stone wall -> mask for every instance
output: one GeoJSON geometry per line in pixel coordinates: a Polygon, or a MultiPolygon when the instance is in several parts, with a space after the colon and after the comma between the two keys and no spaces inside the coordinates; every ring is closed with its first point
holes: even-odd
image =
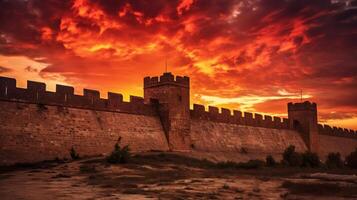
{"type": "Polygon", "coordinates": [[[102,111],[58,106],[5,101],[0,101],[0,165],[48,160],[59,158],[69,157],[69,150],[73,146],[80,155],[91,155],[108,154],[112,149],[119,136],[122,136],[122,144],[129,144],[132,151],[168,150],[168,145],[165,135],[158,117],[149,115],[140,115],[115,112],[102,111]]]}
{"type": "Polygon", "coordinates": [[[293,130],[283,129],[276,129],[239,125],[235,124],[223,123],[197,119],[191,119],[191,137],[194,149],[199,152],[205,152],[218,160],[218,156],[227,160],[236,160],[234,161],[246,160],[254,158],[265,159],[266,156],[270,154],[280,159],[282,152],[290,145],[294,145],[297,151],[306,151],[307,148],[299,133],[293,130]]]}
{"type": "Polygon", "coordinates": [[[319,137],[319,142],[321,149],[320,147],[319,155],[321,159],[325,160],[328,153],[333,152],[338,152],[340,153],[342,157],[346,157],[348,155],[357,148],[357,139],[346,137],[340,137],[328,135],[324,135],[320,134],[319,137]]]}
{"type": "Polygon", "coordinates": [[[110,152],[118,138],[122,137],[122,144],[129,144],[133,151],[148,151],[152,150],[169,151],[188,151],[193,156],[202,154],[204,158],[210,157],[217,160],[244,160],[256,158],[264,159],[266,155],[271,154],[278,158],[287,146],[293,145],[300,151],[313,150],[324,156],[330,152],[339,152],[344,156],[354,150],[357,145],[357,131],[317,124],[317,109],[316,104],[308,102],[289,104],[289,119],[237,111],[209,106],[207,112],[203,105],[194,104],[193,109],[189,110],[189,77],[175,77],[170,72],[159,77],[145,77],[144,82],[144,98],[131,96],[129,102],[124,101],[121,94],[109,92],[107,99],[102,98],[97,90],[83,89],[83,95],[74,94],[74,87],[60,85],[56,85],[56,92],[47,91],[44,83],[28,81],[27,88],[20,88],[16,86],[16,79],[0,77],[0,165],[22,162],[33,162],[58,158],[69,157],[69,151],[72,146],[82,155],[91,155],[106,154],[110,152]]]}

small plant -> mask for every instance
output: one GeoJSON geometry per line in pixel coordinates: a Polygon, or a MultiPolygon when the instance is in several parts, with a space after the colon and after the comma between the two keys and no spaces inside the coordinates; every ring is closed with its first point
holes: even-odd
{"type": "Polygon", "coordinates": [[[357,169],[357,149],[356,147],[355,151],[352,152],[346,157],[345,161],[347,166],[351,168],[357,169]]]}
{"type": "Polygon", "coordinates": [[[311,151],[306,151],[306,152],[302,154],[302,166],[305,167],[313,167],[311,168],[319,167],[321,163],[320,162],[318,155],[315,153],[309,152],[311,151]]]}
{"type": "Polygon", "coordinates": [[[294,167],[301,166],[302,164],[302,155],[296,152],[295,151],[295,146],[291,145],[287,148],[286,148],[283,154],[283,158],[282,163],[285,163],[290,166],[294,167]]]}
{"type": "Polygon", "coordinates": [[[222,189],[228,190],[230,188],[229,185],[225,184],[222,186],[222,189]]]}
{"type": "Polygon", "coordinates": [[[329,168],[342,168],[343,166],[343,161],[342,161],[340,153],[335,153],[331,152],[333,153],[329,153],[325,162],[326,166],[329,168]]]}
{"type": "Polygon", "coordinates": [[[73,160],[76,160],[80,158],[79,154],[77,153],[73,146],[72,147],[70,150],[70,155],[73,160]]]}
{"type": "Polygon", "coordinates": [[[195,149],[195,144],[192,144],[190,145],[192,149],[195,149]]]}
{"type": "Polygon", "coordinates": [[[245,147],[241,147],[240,149],[240,153],[244,154],[248,154],[248,152],[246,148],[245,147]]]}
{"type": "Polygon", "coordinates": [[[114,147],[114,149],[111,154],[106,158],[107,162],[114,164],[118,164],[127,163],[130,157],[130,150],[128,145],[127,145],[122,148],[121,148],[119,144],[121,140],[121,138],[120,136],[117,142],[114,147]]]}
{"type": "Polygon", "coordinates": [[[268,155],[266,158],[266,165],[270,167],[272,167],[276,165],[277,164],[275,160],[272,155],[268,155]]]}

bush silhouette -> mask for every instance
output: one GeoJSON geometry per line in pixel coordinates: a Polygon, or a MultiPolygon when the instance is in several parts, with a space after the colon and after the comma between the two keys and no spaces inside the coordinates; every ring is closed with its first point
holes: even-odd
{"type": "Polygon", "coordinates": [[[335,153],[331,152],[333,153],[329,153],[325,162],[326,166],[329,168],[339,168],[343,167],[343,161],[342,161],[340,153],[335,153]]]}
{"type": "Polygon", "coordinates": [[[313,167],[311,168],[319,167],[321,163],[320,162],[318,155],[315,153],[309,152],[311,151],[306,151],[306,152],[302,154],[302,167],[313,167]]]}
{"type": "Polygon", "coordinates": [[[357,169],[357,149],[356,147],[355,151],[352,152],[346,157],[345,161],[347,166],[351,168],[357,169]]]}
{"type": "Polygon", "coordinates": [[[293,167],[301,166],[302,164],[302,155],[296,152],[295,151],[295,146],[291,145],[290,146],[286,148],[283,154],[283,158],[282,163],[286,164],[293,167]]]}
{"type": "Polygon", "coordinates": [[[215,165],[217,168],[224,169],[257,169],[262,167],[265,165],[264,161],[256,159],[257,160],[250,160],[246,162],[241,162],[237,163],[232,161],[220,162],[215,165]]]}
{"type": "Polygon", "coordinates": [[[271,167],[276,165],[276,162],[272,155],[268,155],[266,158],[266,165],[271,167]]]}
{"type": "Polygon", "coordinates": [[[73,146],[72,147],[70,150],[70,155],[73,160],[76,160],[80,158],[79,154],[77,153],[73,146]]]}
{"type": "Polygon", "coordinates": [[[120,137],[114,147],[114,149],[112,152],[106,159],[108,163],[116,164],[120,164],[127,163],[131,155],[130,154],[130,150],[128,145],[127,145],[122,148],[120,147],[119,142],[121,141],[121,137],[120,137]]]}

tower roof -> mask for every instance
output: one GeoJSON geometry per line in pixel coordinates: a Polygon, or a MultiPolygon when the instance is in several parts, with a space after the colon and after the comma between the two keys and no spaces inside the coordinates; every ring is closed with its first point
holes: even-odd
{"type": "Polygon", "coordinates": [[[307,101],[300,103],[291,103],[293,102],[288,103],[288,109],[289,111],[300,110],[317,110],[317,106],[316,103],[307,101]]]}
{"type": "Polygon", "coordinates": [[[159,78],[158,76],[150,77],[149,76],[144,78],[144,88],[156,87],[164,85],[174,85],[182,87],[189,87],[189,77],[185,76],[176,76],[176,77],[170,72],[166,72],[164,73],[159,78]]]}

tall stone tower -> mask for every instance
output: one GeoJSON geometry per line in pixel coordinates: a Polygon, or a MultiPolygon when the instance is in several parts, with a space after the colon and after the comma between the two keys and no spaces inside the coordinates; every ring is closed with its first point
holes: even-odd
{"type": "Polygon", "coordinates": [[[317,107],[316,103],[311,103],[308,101],[306,101],[302,103],[288,103],[288,116],[290,123],[290,127],[291,127],[297,130],[301,133],[302,137],[306,144],[308,148],[311,152],[318,153],[319,148],[318,139],[318,134],[317,111],[317,107]]]}
{"type": "Polygon", "coordinates": [[[176,78],[170,73],[165,73],[160,77],[144,77],[144,101],[147,103],[151,103],[156,104],[165,133],[171,150],[176,151],[186,151],[190,150],[191,141],[190,138],[190,88],[189,77],[184,77],[176,76],[176,78]],[[153,99],[155,99],[159,102],[154,103],[153,99]]]}

